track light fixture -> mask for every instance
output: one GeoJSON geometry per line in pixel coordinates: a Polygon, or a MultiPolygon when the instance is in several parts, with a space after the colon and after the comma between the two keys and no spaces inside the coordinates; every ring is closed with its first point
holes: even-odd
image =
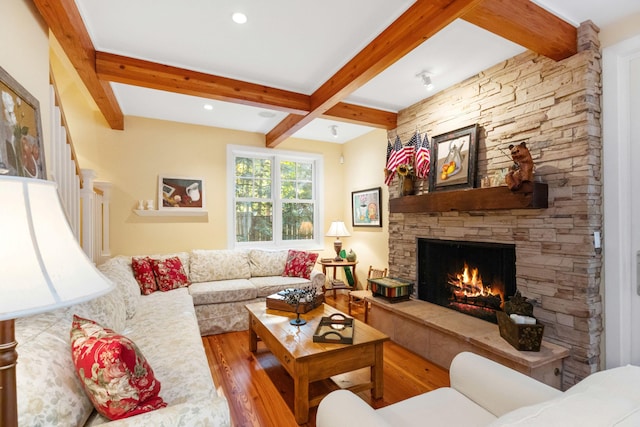
{"type": "Polygon", "coordinates": [[[421,79],[422,83],[428,91],[434,90],[434,86],[432,82],[430,74],[426,71],[423,71],[419,73],[415,76],[421,79]]]}
{"type": "Polygon", "coordinates": [[[337,138],[338,136],[338,126],[336,125],[331,125],[330,127],[329,125],[330,132],[333,138],[337,138]]]}

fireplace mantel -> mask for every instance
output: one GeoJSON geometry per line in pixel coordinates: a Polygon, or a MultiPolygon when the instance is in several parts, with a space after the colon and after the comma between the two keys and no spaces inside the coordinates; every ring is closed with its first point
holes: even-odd
{"type": "Polygon", "coordinates": [[[547,183],[529,182],[522,185],[521,189],[514,191],[509,190],[506,186],[447,191],[433,192],[427,194],[390,199],[389,206],[391,213],[418,213],[460,211],[476,211],[510,209],[543,209],[548,207],[548,187],[547,183]]]}

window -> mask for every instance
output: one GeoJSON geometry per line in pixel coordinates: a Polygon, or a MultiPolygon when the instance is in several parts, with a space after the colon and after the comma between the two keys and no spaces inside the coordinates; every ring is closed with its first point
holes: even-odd
{"type": "Polygon", "coordinates": [[[305,247],[309,248],[321,244],[320,215],[320,191],[322,160],[320,155],[290,152],[278,150],[228,146],[228,172],[229,192],[234,196],[230,208],[229,221],[231,225],[229,235],[230,247],[246,245],[256,246],[305,247]]]}

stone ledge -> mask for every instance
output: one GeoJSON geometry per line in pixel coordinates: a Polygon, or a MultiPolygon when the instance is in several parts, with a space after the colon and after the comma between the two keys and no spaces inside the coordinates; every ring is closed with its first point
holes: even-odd
{"type": "Polygon", "coordinates": [[[529,352],[517,350],[501,337],[497,325],[427,302],[413,299],[409,301],[398,303],[389,303],[381,298],[368,298],[372,307],[368,322],[374,327],[389,335],[392,340],[431,361],[447,369],[455,355],[462,351],[472,351],[526,374],[556,388],[562,388],[562,360],[569,356],[569,350],[563,347],[543,340],[540,352],[529,352]]]}

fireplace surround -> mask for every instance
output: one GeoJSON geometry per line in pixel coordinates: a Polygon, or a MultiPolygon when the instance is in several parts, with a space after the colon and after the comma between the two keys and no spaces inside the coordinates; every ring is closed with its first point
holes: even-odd
{"type": "Polygon", "coordinates": [[[490,242],[478,242],[417,238],[417,297],[423,300],[492,322],[497,324],[496,311],[503,309],[503,303],[516,293],[516,260],[515,245],[490,242]]]}
{"type": "MultiPolygon", "coordinates": [[[[597,27],[586,21],[578,29],[578,53],[562,61],[554,61],[529,52],[513,57],[398,113],[397,128],[388,134],[407,141],[417,128],[433,136],[477,122],[481,127],[478,142],[478,178],[490,176],[513,164],[503,152],[510,143],[526,140],[535,164],[535,182],[548,184],[548,203],[545,207],[531,202],[524,206],[472,206],[466,202],[469,196],[499,193],[503,189],[485,188],[456,191],[457,203],[450,203],[448,190],[431,199],[424,181],[416,180],[415,196],[401,197],[396,178],[389,187],[389,276],[417,281],[417,238],[512,243],[516,246],[516,279],[518,291],[534,304],[534,316],[545,326],[544,342],[558,344],[571,352],[563,362],[562,378],[564,390],[604,366],[601,351],[603,341],[602,254],[593,247],[593,234],[602,231],[602,217],[601,54],[597,27]],[[394,199],[403,199],[402,205],[416,208],[398,210],[394,199]]],[[[442,348],[441,343],[430,340],[429,347],[442,348]]],[[[464,315],[458,326],[463,327],[467,319],[477,320],[464,315]]],[[[410,302],[421,306],[433,304],[418,300],[410,302]]],[[[488,322],[479,321],[486,327],[495,327],[488,322]]],[[[415,335],[412,329],[402,333],[415,335]]]]}

